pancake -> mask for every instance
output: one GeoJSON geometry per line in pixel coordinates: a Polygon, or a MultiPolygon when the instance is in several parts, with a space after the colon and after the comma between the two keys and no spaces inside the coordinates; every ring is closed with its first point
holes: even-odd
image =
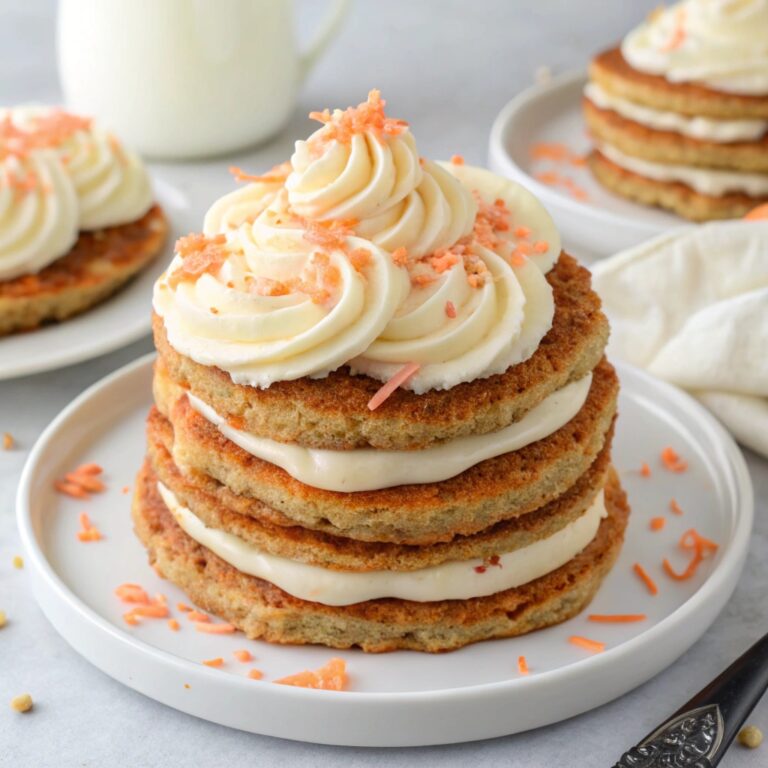
{"type": "Polygon", "coordinates": [[[608,325],[596,294],[591,290],[590,273],[564,252],[547,278],[553,288],[556,307],[553,325],[531,358],[499,375],[464,383],[444,391],[433,390],[419,396],[401,388],[372,413],[366,405],[382,383],[366,376],[351,376],[345,367],[321,379],[302,378],[297,380],[277,382],[265,390],[234,384],[227,373],[212,366],[203,366],[176,352],[168,343],[161,318],[154,316],[155,341],[164,369],[175,382],[190,390],[220,414],[250,433],[283,442],[295,442],[307,447],[341,450],[368,447],[395,450],[419,449],[461,436],[491,432],[509,425],[557,389],[589,372],[601,359],[608,335],[608,325]]]}
{"type": "Polygon", "coordinates": [[[598,151],[594,150],[588,157],[589,168],[601,184],[617,194],[644,204],[658,206],[672,211],[692,221],[706,221],[719,219],[740,218],[768,199],[752,197],[741,193],[732,193],[720,196],[714,196],[702,194],[679,182],[656,181],[626,170],[613,163],[598,151]]]}
{"type": "Polygon", "coordinates": [[[456,536],[451,542],[420,546],[386,543],[363,542],[301,527],[279,525],[234,511],[249,503],[245,498],[233,499],[231,493],[214,494],[215,484],[196,473],[184,475],[175,464],[167,447],[172,441],[172,428],[167,421],[156,431],[164,433],[161,440],[151,443],[148,449],[148,460],[154,474],[176,497],[182,505],[186,507],[208,527],[230,533],[270,554],[331,569],[360,571],[381,570],[414,570],[453,560],[485,559],[502,552],[510,552],[550,536],[582,515],[591,504],[604,485],[610,464],[610,450],[607,445],[589,468],[568,491],[541,509],[497,524],[472,536],[456,536]]]}
{"type": "Polygon", "coordinates": [[[453,539],[457,534],[470,535],[506,519],[526,514],[547,504],[575,484],[605,446],[610,444],[610,430],[616,411],[618,380],[612,366],[604,360],[595,370],[587,400],[574,418],[551,435],[519,450],[480,462],[457,476],[438,483],[417,484],[353,493],[327,491],[301,484],[281,468],[250,455],[221,434],[217,428],[192,409],[186,397],[166,404],[156,387],[159,410],[151,411],[148,421],[149,445],[162,440],[163,410],[173,426],[175,462],[187,473],[194,471],[210,478],[211,493],[240,513],[279,525],[297,525],[364,541],[379,541],[408,544],[429,544],[453,539]],[[242,498],[233,500],[229,492],[242,498]]]}
{"type": "Polygon", "coordinates": [[[284,644],[317,643],[336,648],[359,647],[371,653],[405,649],[434,652],[451,650],[482,640],[519,635],[564,621],[578,613],[589,603],[620,552],[629,511],[626,498],[614,472],[606,485],[606,505],[608,512],[591,544],[564,566],[525,585],[482,598],[421,603],[396,599],[379,599],[342,607],[331,607],[294,598],[268,582],[242,573],[193,540],[179,527],[157,492],[156,479],[147,463],[138,476],[132,511],[136,533],[148,550],[150,562],[160,574],[182,588],[197,605],[240,628],[249,638],[284,644]]]}
{"type": "Polygon", "coordinates": [[[141,219],[131,223],[92,232],[81,232],[77,241],[71,250],[38,273],[0,282],[0,335],[36,328],[46,323],[61,321],[86,310],[110,296],[148,264],[159,252],[166,238],[168,227],[163,211],[155,204],[141,219]]]}
{"type": "Polygon", "coordinates": [[[600,108],[586,97],[583,102],[587,126],[595,139],[615,147],[623,153],[653,162],[752,172],[768,172],[768,134],[759,141],[723,143],[694,139],[672,131],[655,130],[623,117],[614,111],[600,108]]]}
{"type": "Polygon", "coordinates": [[[729,119],[768,119],[768,97],[743,95],[720,92],[700,84],[690,83],[672,83],[663,76],[640,72],[629,65],[622,55],[620,48],[616,47],[603,52],[594,58],[590,65],[589,74],[591,80],[597,83],[609,92],[653,109],[676,112],[685,115],[729,119]]]}

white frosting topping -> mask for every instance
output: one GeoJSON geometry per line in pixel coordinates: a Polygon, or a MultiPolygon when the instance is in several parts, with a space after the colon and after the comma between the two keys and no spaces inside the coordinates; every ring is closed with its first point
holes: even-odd
{"type": "MultiPolygon", "coordinates": [[[[138,155],[120,145],[114,136],[83,120],[84,125],[64,136],[52,147],[60,154],[77,193],[79,212],[78,226],[80,230],[94,230],[125,224],[140,219],[152,206],[153,196],[148,174],[138,155]]],[[[24,130],[34,131],[39,120],[64,114],[59,110],[50,107],[22,106],[0,113],[0,117],[7,115],[16,126],[24,130]]]]}
{"type": "Polygon", "coordinates": [[[0,280],[6,280],[39,271],[70,250],[78,236],[78,207],[75,189],[58,155],[52,150],[37,150],[26,156],[8,155],[3,159],[0,145],[0,280]]]}
{"type": "Polygon", "coordinates": [[[175,497],[167,487],[158,482],[158,489],[165,503],[182,529],[193,539],[213,552],[241,572],[268,581],[296,598],[332,606],[348,605],[386,597],[422,602],[446,600],[463,600],[485,596],[523,585],[557,569],[575,557],[594,539],[602,519],[608,515],[602,490],[584,514],[549,537],[508,553],[499,553],[498,565],[485,564],[481,559],[453,561],[412,571],[378,571],[358,572],[333,570],[296,561],[267,553],[233,534],[208,527],[175,497]],[[485,565],[480,573],[475,569],[485,565]]]}
{"type": "Polygon", "coordinates": [[[525,414],[521,420],[492,433],[458,438],[438,446],[417,451],[360,449],[349,451],[313,449],[263,438],[233,427],[212,408],[191,393],[186,393],[192,407],[231,441],[250,454],[280,467],[297,480],[312,487],[339,492],[369,491],[401,485],[441,482],[457,475],[485,460],[520,449],[552,434],[571,420],[583,406],[589,391],[592,375],[588,375],[579,380],[569,384],[549,396],[525,414]]]}
{"type": "Polygon", "coordinates": [[[755,141],[760,140],[768,131],[768,120],[751,119],[737,120],[730,120],[688,116],[673,112],[656,110],[625,99],[607,91],[598,84],[590,81],[585,87],[584,94],[593,104],[601,109],[611,110],[627,119],[653,129],[665,131],[672,131],[694,139],[719,143],[755,141]]]}
{"type": "Polygon", "coordinates": [[[170,343],[181,353],[228,371],[236,382],[262,387],[301,376],[322,376],[348,362],[354,371],[385,381],[409,364],[419,368],[402,386],[419,393],[497,374],[530,356],[551,326],[554,309],[551,287],[543,277],[560,254],[560,239],[551,219],[536,198],[512,181],[456,163],[438,164],[419,158],[414,139],[405,125],[385,116],[379,95],[372,91],[368,101],[355,108],[318,115],[324,126],[304,142],[298,142],[290,162],[217,201],[206,215],[204,230],[208,237],[225,234],[231,253],[223,267],[155,294],[155,309],[164,317],[170,343]],[[297,299],[297,291],[281,291],[280,297],[253,296],[253,286],[266,278],[296,285],[297,273],[313,255],[332,247],[336,266],[347,277],[325,302],[297,299]],[[270,314],[284,309],[286,301],[303,306],[302,321],[291,327],[270,314]],[[354,270],[341,263],[354,252],[369,251],[375,268],[354,270]],[[364,298],[336,324],[324,319],[335,314],[337,300],[350,304],[358,293],[364,298]],[[238,283],[243,287],[237,300],[212,291],[214,284],[238,283]],[[329,232],[343,234],[342,241],[326,242],[329,232]],[[294,365],[294,347],[301,347],[301,362],[294,365]],[[279,335],[285,354],[270,343],[279,335]],[[381,254],[394,263],[385,270],[381,254]]]}
{"type": "Polygon", "coordinates": [[[637,70],[665,76],[670,82],[700,82],[718,91],[749,95],[768,95],[768,0],[684,0],[677,4],[653,13],[624,39],[621,50],[628,63],[637,70]]]}
{"type": "Polygon", "coordinates": [[[768,175],[764,174],[703,168],[683,165],[657,163],[627,155],[607,144],[600,144],[597,149],[612,162],[624,169],[642,176],[659,181],[681,182],[699,193],[714,196],[721,196],[730,192],[739,192],[755,197],[760,197],[768,194],[768,175]]]}

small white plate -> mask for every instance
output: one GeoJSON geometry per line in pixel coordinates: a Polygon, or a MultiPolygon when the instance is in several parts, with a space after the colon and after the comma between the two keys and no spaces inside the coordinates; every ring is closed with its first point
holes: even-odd
{"type": "Polygon", "coordinates": [[[113,296],[89,310],[63,322],[44,326],[37,330],[0,337],[0,380],[8,379],[55,369],[93,358],[126,345],[149,333],[151,326],[151,301],[153,284],[172,258],[174,242],[178,237],[198,228],[200,223],[192,216],[186,196],[171,184],[156,178],[152,180],[157,200],[163,208],[169,223],[168,239],[164,248],[149,265],[113,296]]]}
{"type": "Polygon", "coordinates": [[[636,204],[609,192],[594,179],[587,167],[532,157],[532,148],[539,143],[556,143],[565,145],[577,156],[585,156],[591,150],[591,141],[587,135],[581,103],[586,76],[580,72],[561,75],[544,84],[529,88],[510,101],[495,119],[491,132],[489,146],[489,166],[495,172],[518,181],[540,198],[553,216],[561,231],[565,244],[578,256],[605,257],[674,228],[691,225],[682,218],[655,208],[636,204]],[[552,171],[571,180],[588,194],[585,200],[578,200],[564,185],[549,185],[537,180],[537,173],[552,171]]]}
{"type": "Polygon", "coordinates": [[[245,639],[243,635],[214,636],[197,633],[175,606],[184,593],[156,576],[130,526],[130,496],[121,489],[131,484],[144,454],[144,421],[151,402],[151,356],[139,360],[97,383],[68,406],[45,431],[29,457],[18,491],[18,520],[37,600],[51,623],[75,649],[107,674],[154,699],[193,715],[243,730],[304,741],[361,746],[401,746],[468,741],[517,732],[555,722],[601,705],[651,678],[679,657],[708,627],[732,593],[742,567],[752,523],[752,491],[745,465],[735,444],[709,413],[685,394],[634,369],[622,366],[621,413],[614,456],[633,507],[626,543],[619,560],[588,611],[566,623],[525,637],[481,643],[452,653],[433,655],[405,651],[376,655],[314,647],[284,647],[245,639]],[[162,619],[129,628],[120,618],[125,609],[112,592],[122,582],[135,582],[167,596],[182,630],[173,633],[162,619]],[[706,560],[693,580],[675,583],[663,574],[660,561],[666,556],[679,568],[687,562],[675,545],[682,533],[692,526],[721,545],[715,558],[706,560]],[[269,682],[289,673],[320,666],[336,654],[347,660],[351,690],[341,693],[286,687],[269,682]],[[102,463],[109,489],[85,504],[54,493],[52,481],[86,460],[102,463]],[[669,444],[691,463],[686,474],[673,474],[662,469],[658,454],[669,444]],[[105,537],[98,543],[77,542],[78,513],[86,509],[105,537]],[[597,624],[586,620],[589,613],[647,613],[647,621],[631,624],[597,624]],[[659,595],[652,598],[631,570],[634,562],[641,562],[660,585],[659,595]],[[605,641],[606,652],[594,656],[568,642],[572,634],[605,641]],[[231,653],[246,647],[254,656],[253,664],[237,663],[231,653]],[[516,670],[519,655],[526,655],[532,674],[522,678],[516,670]],[[651,532],[649,518],[660,515],[668,518],[664,531],[651,532]],[[210,669],[200,661],[221,656],[227,661],[223,669],[210,669]],[[248,680],[246,673],[253,665],[264,672],[264,681],[248,680]],[[637,472],[643,461],[650,464],[654,475],[647,480],[637,472]],[[684,510],[682,517],[668,513],[673,496],[684,510]]]}

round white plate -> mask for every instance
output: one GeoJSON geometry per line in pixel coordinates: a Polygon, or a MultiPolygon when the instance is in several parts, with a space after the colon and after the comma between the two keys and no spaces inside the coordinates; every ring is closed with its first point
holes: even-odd
{"type": "Polygon", "coordinates": [[[583,73],[569,73],[553,78],[550,82],[529,88],[510,101],[497,116],[492,127],[489,146],[489,166],[495,172],[518,181],[539,197],[556,220],[566,244],[578,256],[605,257],[674,228],[691,225],[682,218],[655,208],[639,205],[611,193],[594,180],[587,166],[534,158],[531,150],[538,143],[556,143],[565,145],[577,156],[585,156],[591,148],[582,113],[582,92],[587,79],[583,73]],[[576,199],[566,186],[544,184],[536,176],[550,171],[571,180],[588,194],[585,200],[576,199]]]}
{"type": "Polygon", "coordinates": [[[243,635],[214,636],[197,633],[175,606],[185,595],[155,574],[131,529],[128,492],[144,453],[144,421],[151,402],[151,356],[140,359],[96,384],[69,405],[45,431],[30,455],[18,491],[18,521],[38,602],[56,629],[80,653],[107,674],[150,697],[188,713],[243,730],[287,738],[342,745],[401,746],[468,741],[518,732],[564,719],[605,703],[649,679],[674,661],[706,630],[733,591],[744,560],[752,519],[752,491],[745,465],[735,444],[709,413],[686,395],[634,369],[621,366],[621,416],[616,437],[615,460],[634,508],[623,553],[589,610],[600,613],[646,612],[647,621],[633,624],[595,624],[582,615],[562,625],[519,638],[481,643],[452,653],[433,655],[405,651],[376,655],[314,647],[288,647],[247,640],[243,635]],[[126,608],[113,594],[116,585],[130,581],[166,595],[182,630],[173,633],[164,620],[150,620],[131,628],[120,619],[126,608]],[[693,580],[675,583],[663,574],[660,561],[667,555],[678,568],[687,562],[675,545],[682,533],[692,526],[721,545],[715,558],[706,560],[693,580]],[[281,686],[269,681],[290,673],[322,665],[334,655],[345,658],[351,678],[348,692],[328,692],[281,686]],[[54,493],[52,481],[86,460],[103,464],[108,491],[82,503],[54,493]],[[659,453],[670,444],[691,464],[686,474],[673,474],[662,469],[659,453]],[[76,539],[79,512],[86,509],[105,539],[85,544],[76,539]],[[634,562],[641,562],[659,583],[660,593],[653,598],[631,571],[634,562]],[[572,634],[605,641],[606,652],[594,656],[568,642],[572,634]],[[237,663],[231,652],[246,647],[254,656],[253,664],[237,663]],[[650,517],[666,516],[667,526],[661,533],[649,530],[650,517]],[[525,654],[532,674],[522,678],[516,670],[518,656],[525,654]],[[221,656],[227,661],[221,670],[203,666],[200,661],[221,656]],[[265,673],[262,682],[246,678],[252,665],[265,673]],[[668,513],[673,496],[684,510],[682,517],[668,513]],[[637,471],[647,461],[654,474],[647,480],[637,471]]]}
{"type": "Polygon", "coordinates": [[[153,182],[157,200],[163,208],[169,222],[169,233],[165,247],[149,265],[113,296],[86,312],[60,323],[48,325],[33,331],[0,337],[0,380],[52,370],[93,358],[126,345],[149,333],[151,326],[151,301],[153,284],[172,258],[174,242],[178,237],[198,228],[200,223],[193,216],[185,194],[165,181],[155,178],[153,182]]]}

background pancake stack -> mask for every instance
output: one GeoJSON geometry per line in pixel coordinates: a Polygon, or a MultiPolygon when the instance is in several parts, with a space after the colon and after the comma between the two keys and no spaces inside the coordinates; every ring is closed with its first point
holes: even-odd
{"type": "Polygon", "coordinates": [[[597,144],[588,162],[596,178],[610,190],[636,201],[666,208],[694,221],[739,217],[768,199],[768,5],[764,2],[714,3],[703,0],[687,0],[667,9],[657,11],[624,39],[622,46],[602,53],[593,60],[583,102],[587,125],[597,144]]]}
{"type": "Polygon", "coordinates": [[[619,382],[603,354],[609,330],[586,270],[561,251],[556,229],[538,201],[517,185],[456,161],[443,166],[420,160],[403,121],[389,121],[375,92],[358,108],[319,116],[325,127],[298,148],[289,163],[217,202],[206,217],[204,234],[185,238],[155,292],[155,406],[148,418],[148,455],[139,476],[132,510],[136,529],[158,571],[184,589],[196,603],[256,638],[282,643],[312,643],[377,652],[401,648],[441,652],[486,639],[520,634],[570,618],[589,602],[619,553],[629,510],[609,457],[619,382]],[[357,312],[344,326],[339,307],[357,312]],[[357,287],[362,304],[350,302],[357,287]]]}

